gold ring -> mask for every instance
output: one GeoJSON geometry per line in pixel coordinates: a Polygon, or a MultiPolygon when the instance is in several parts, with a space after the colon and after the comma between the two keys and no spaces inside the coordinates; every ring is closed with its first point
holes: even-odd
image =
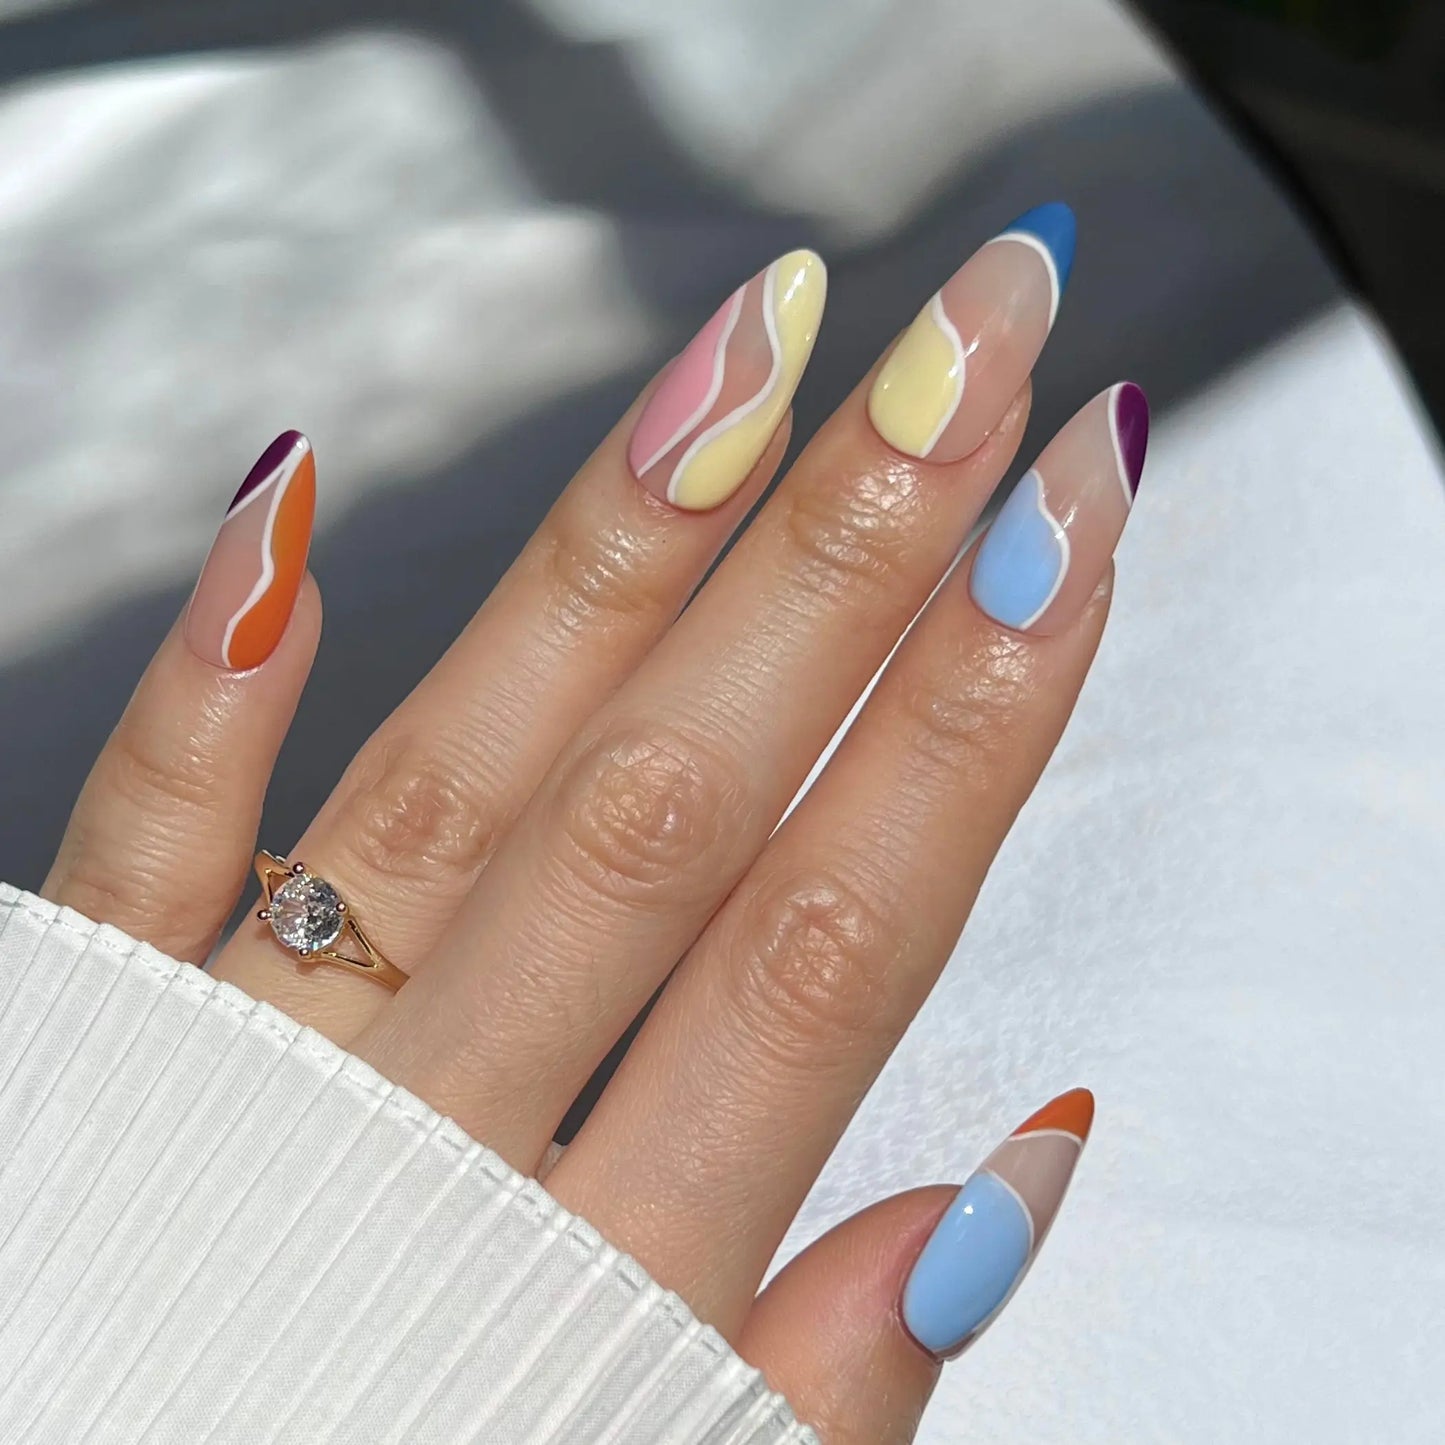
{"type": "Polygon", "coordinates": [[[293,863],[263,850],[257,854],[254,866],[265,895],[265,903],[255,916],[269,925],[277,940],[300,959],[343,967],[374,980],[395,993],[409,978],[373,945],[333,885],[311,873],[299,861],[293,863]],[[348,935],[359,956],[337,948],[348,935]]]}

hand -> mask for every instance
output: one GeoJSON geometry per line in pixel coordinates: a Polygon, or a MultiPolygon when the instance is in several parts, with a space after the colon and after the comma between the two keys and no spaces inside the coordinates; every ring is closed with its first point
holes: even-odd
{"type": "MultiPolygon", "coordinates": [[[[891,1198],[832,1231],[757,1295],[764,1272],[808,1188],[952,950],[989,864],[1065,725],[1106,621],[1115,544],[1141,471],[1148,412],[1136,387],[1114,387],[1080,411],[1019,484],[978,546],[948,569],[1018,447],[1029,405],[1029,374],[1048,334],[1072,253],[1072,217],[1046,206],[974,255],[811,442],[690,607],[688,597],[773,476],[789,436],[788,408],[823,310],[823,264],[808,252],[787,255],[738,291],[583,467],[469,628],[361,750],[289,856],[335,886],[381,951],[410,977],[395,995],[352,970],[298,961],[261,921],[249,921],[217,954],[213,972],[320,1030],[457,1121],[523,1172],[547,1172],[547,1187],[720,1329],[833,1445],[910,1440],[942,1359],[972,1340],[1021,1277],[1057,1209],[1093,1113],[1086,1093],[1067,1095],[998,1152],[953,1208],[953,1187],[891,1198]],[[578,1091],[663,982],[668,984],[588,1120],[558,1159],[548,1145],[578,1091]],[[778,826],[815,760],[895,645],[898,651],[815,786],[778,826]]],[[[44,893],[185,959],[206,960],[247,881],[264,790],[318,643],[320,595],[304,571],[315,485],[309,444],[290,432],[270,448],[232,505],[186,615],[164,642],[86,785],[44,893]]]]}

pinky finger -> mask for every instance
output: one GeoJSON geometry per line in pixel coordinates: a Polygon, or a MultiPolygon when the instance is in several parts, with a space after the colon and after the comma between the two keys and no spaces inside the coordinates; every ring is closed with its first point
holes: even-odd
{"type": "Polygon", "coordinates": [[[204,963],[247,878],[266,785],[313,660],[320,629],[320,594],[305,571],[315,503],[314,464],[309,443],[299,433],[287,432],[266,450],[231,503],[186,612],[166,637],[87,779],[41,893],[100,922],[112,924],[174,956],[204,963]]]}
{"type": "Polygon", "coordinates": [[[1093,1120],[1093,1098],[1080,1088],[1057,1098],[1019,1127],[960,1189],[939,1186],[894,1196],[845,1221],[793,1260],[757,1299],[738,1341],[739,1352],[765,1374],[827,1445],[905,1445],[913,1439],[943,1362],[965,1350],[1002,1311],[1028,1271],[1058,1211],[1093,1120]]]}

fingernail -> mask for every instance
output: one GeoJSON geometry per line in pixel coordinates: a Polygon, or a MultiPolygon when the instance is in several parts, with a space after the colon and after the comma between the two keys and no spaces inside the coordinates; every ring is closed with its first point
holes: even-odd
{"type": "Polygon", "coordinates": [[[655,495],[684,510],[706,510],[718,506],[738,489],[755,466],[786,412],[811,353],[826,298],[826,267],[815,253],[801,249],[779,258],[735,292],[673,363],[644,408],[630,442],[628,456],[633,474],[655,495]]]}
{"type": "Polygon", "coordinates": [[[975,450],[996,426],[1035,366],[1052,327],[1073,264],[1076,221],[1068,205],[1055,201],[1027,212],[975,254],[924,307],[882,365],[869,398],[869,416],[884,442],[907,455],[940,463],[958,460],[975,450]]]}
{"type": "Polygon", "coordinates": [[[289,430],[277,438],[259,458],[233,499],[202,570],[187,613],[185,637],[192,650],[207,663],[232,671],[246,671],[268,660],[287,628],[305,572],[315,504],[315,470],[311,445],[301,433],[289,430]]]}
{"type": "Polygon", "coordinates": [[[1008,496],[975,552],[970,585],[974,602],[995,621],[1016,630],[1046,635],[1067,626],[1079,613],[1097,587],[1126,522],[1143,470],[1149,427],[1149,408],[1143,389],[1126,381],[1095,398],[1064,427],[1008,496]]]}
{"type": "Polygon", "coordinates": [[[962,1188],[929,1237],[905,1284],[901,1309],[904,1326],[923,1349],[938,1357],[952,1357],[972,1343],[1003,1307],[1028,1271],[1059,1209],[1092,1123],[1095,1099],[1082,1087],[1063,1094],[1037,1112],[996,1149],[962,1188]]]}

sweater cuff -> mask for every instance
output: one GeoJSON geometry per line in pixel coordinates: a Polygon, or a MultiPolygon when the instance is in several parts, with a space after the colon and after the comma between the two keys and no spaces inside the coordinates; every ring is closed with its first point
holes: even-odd
{"type": "Polygon", "coordinates": [[[121,933],[0,883],[0,1440],[134,1442],[383,1442],[524,1445],[818,1445],[814,1435],[720,1337],[587,1225],[455,1125],[318,1034],[246,995],[121,933]]]}

